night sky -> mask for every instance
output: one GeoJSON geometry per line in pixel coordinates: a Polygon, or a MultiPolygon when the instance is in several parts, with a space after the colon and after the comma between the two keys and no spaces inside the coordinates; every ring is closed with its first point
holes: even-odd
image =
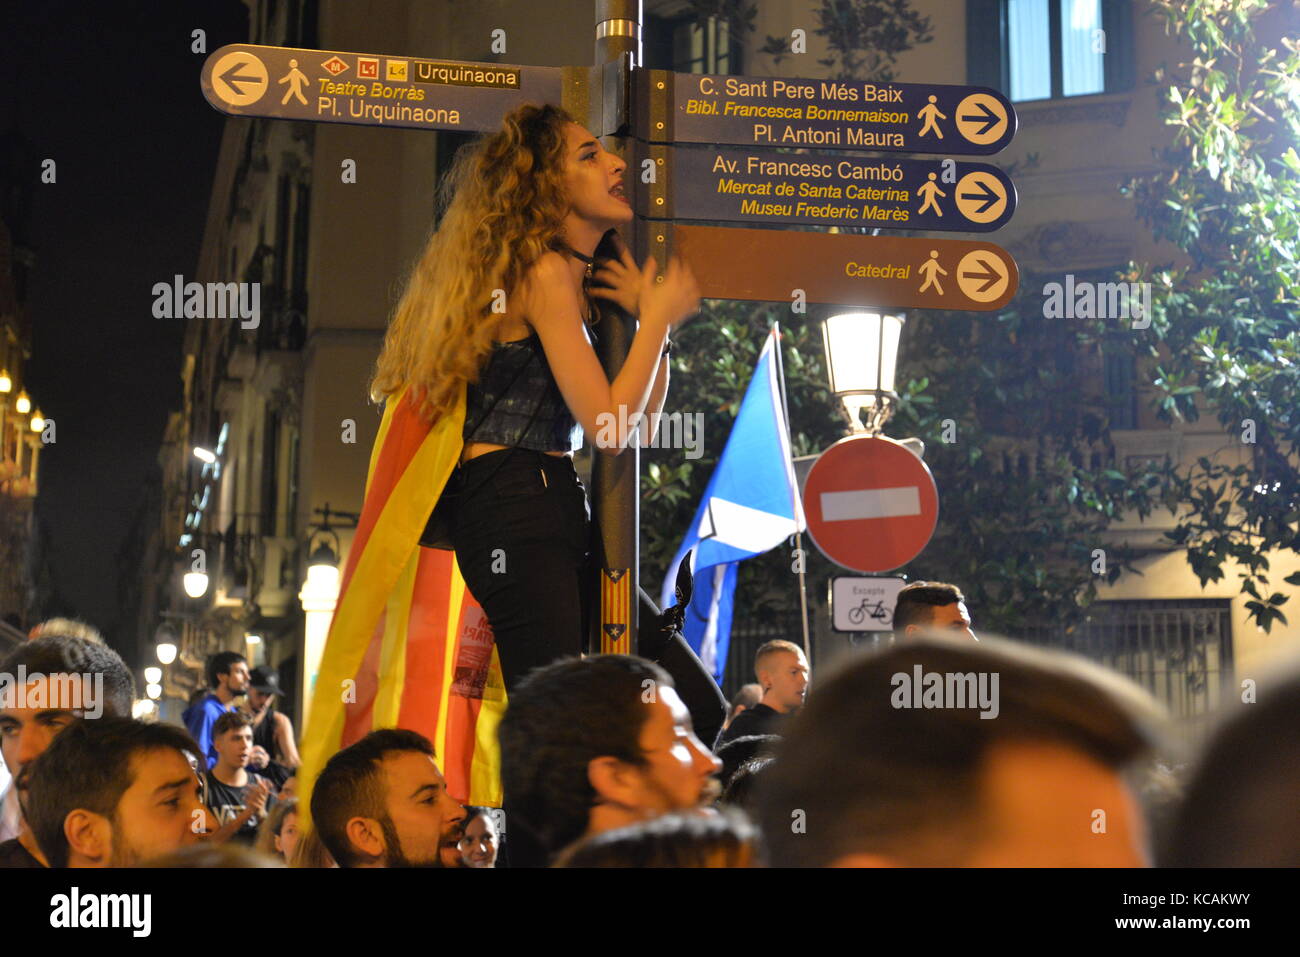
{"type": "Polygon", "coordinates": [[[205,55],[191,52],[191,31],[206,29],[207,51],[247,38],[246,9],[238,0],[188,0],[183,2],[30,0],[6,3],[0,18],[0,136],[19,135],[34,152],[28,174],[33,192],[30,223],[10,225],[36,255],[26,306],[33,328],[33,353],[24,384],[47,417],[56,420],[57,444],[42,451],[38,514],[49,530],[56,613],[77,615],[95,625],[121,650],[133,644],[118,604],[119,583],[139,570],[117,567],[116,557],[157,454],[168,411],[178,405],[182,321],[153,319],[151,286],[179,273],[191,279],[195,271],[224,119],[203,99],[198,78],[205,55]],[[57,183],[41,184],[39,166],[47,156],[57,163],[57,183]]]}

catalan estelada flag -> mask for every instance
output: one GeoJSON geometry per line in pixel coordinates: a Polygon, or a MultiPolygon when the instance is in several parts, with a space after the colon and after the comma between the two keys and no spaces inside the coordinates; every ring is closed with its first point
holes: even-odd
{"type": "Polygon", "coordinates": [[[482,610],[466,588],[452,551],[419,547],[418,539],[461,453],[465,403],[464,393],[453,408],[432,425],[419,413],[409,389],[388,400],[371,456],[364,503],[341,583],[340,594],[319,669],[303,739],[300,806],[308,814],[312,784],[330,756],[377,728],[399,727],[419,731],[431,740],[451,795],[464,804],[501,806],[500,764],[496,733],[507,700],[491,629],[482,610]]]}

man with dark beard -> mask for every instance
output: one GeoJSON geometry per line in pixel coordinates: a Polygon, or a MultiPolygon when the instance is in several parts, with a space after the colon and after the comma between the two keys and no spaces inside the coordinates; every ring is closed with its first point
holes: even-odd
{"type": "Polygon", "coordinates": [[[30,767],[29,796],[24,809],[36,841],[51,867],[133,867],[146,860],[200,841],[206,819],[197,769],[199,748],[184,730],[167,724],[148,724],[125,718],[77,719],[58,735],[30,767]]]}
{"type": "Polygon", "coordinates": [[[432,744],[418,732],[402,729],[385,729],[372,732],[330,758],[313,788],[311,799],[312,818],[319,837],[340,867],[462,867],[459,845],[465,820],[465,809],[447,792],[444,778],[436,764],[432,744]]]}

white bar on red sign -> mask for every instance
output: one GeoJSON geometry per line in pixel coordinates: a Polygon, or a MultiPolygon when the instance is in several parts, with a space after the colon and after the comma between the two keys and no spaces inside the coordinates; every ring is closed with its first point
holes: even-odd
{"type": "Polygon", "coordinates": [[[821,503],[823,520],[828,522],[899,517],[922,514],[918,486],[855,490],[821,493],[821,503]]]}

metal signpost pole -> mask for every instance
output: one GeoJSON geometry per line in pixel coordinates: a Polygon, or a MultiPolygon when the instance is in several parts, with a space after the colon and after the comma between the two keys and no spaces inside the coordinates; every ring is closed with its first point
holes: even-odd
{"type": "MultiPolygon", "coordinates": [[[[632,442],[618,457],[595,451],[592,476],[592,513],[603,540],[603,555],[598,555],[593,612],[596,635],[592,636],[592,650],[604,653],[637,653],[639,529],[639,450],[632,442]]],[[[628,161],[625,177],[629,199],[633,196],[636,171],[627,126],[630,68],[639,61],[641,42],[641,0],[596,0],[595,31],[595,66],[587,125],[598,136],[605,136],[606,147],[628,161]]],[[[596,351],[611,382],[626,360],[634,332],[633,320],[614,304],[600,298],[594,301],[601,318],[596,327],[596,351]]],[[[622,238],[640,262],[641,255],[629,224],[622,238]]],[[[615,409],[618,436],[622,435],[628,410],[615,409]]],[[[594,444],[597,436],[587,437],[594,444]]]]}

